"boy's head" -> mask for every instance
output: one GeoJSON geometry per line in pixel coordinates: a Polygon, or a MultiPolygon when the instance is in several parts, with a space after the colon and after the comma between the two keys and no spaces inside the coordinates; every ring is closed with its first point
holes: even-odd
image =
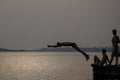
{"type": "Polygon", "coordinates": [[[118,30],[114,29],[112,31],[113,35],[116,35],[117,31],[118,30]]]}
{"type": "Polygon", "coordinates": [[[105,54],[106,53],[106,49],[102,49],[102,53],[105,54]]]}

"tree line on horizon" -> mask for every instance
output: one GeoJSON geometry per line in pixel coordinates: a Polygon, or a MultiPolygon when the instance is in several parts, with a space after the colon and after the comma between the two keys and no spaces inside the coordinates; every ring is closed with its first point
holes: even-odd
{"type": "MultiPolygon", "coordinates": [[[[0,52],[77,52],[75,49],[67,47],[68,48],[44,48],[38,49],[28,50],[24,49],[16,50],[3,48],[0,48],[0,52]]],[[[85,48],[81,47],[81,51],[82,50],[86,52],[101,52],[102,49],[106,49],[108,51],[106,52],[111,52],[112,50],[112,48],[110,47],[91,47],[93,48],[87,47],[83,47],[85,48]]]]}

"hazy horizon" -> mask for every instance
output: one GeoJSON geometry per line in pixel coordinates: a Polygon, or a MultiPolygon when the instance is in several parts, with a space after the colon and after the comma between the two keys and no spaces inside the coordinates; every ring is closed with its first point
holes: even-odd
{"type": "Polygon", "coordinates": [[[56,44],[56,42],[74,42],[78,44],[78,46],[83,47],[95,47],[93,46],[99,47],[112,46],[111,43],[112,33],[112,29],[117,29],[118,31],[118,36],[120,36],[120,8],[119,10],[120,4],[119,6],[120,1],[118,0],[67,0],[1,0],[0,3],[0,48],[17,49],[21,49],[21,48],[25,49],[29,49],[46,47],[47,44],[56,44]]]}

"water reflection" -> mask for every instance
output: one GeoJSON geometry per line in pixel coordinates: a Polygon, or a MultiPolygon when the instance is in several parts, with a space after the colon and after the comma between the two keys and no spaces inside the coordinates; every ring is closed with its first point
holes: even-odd
{"type": "MultiPolygon", "coordinates": [[[[83,55],[80,54],[76,52],[76,53],[42,53],[0,53],[0,80],[92,80],[92,67],[90,65],[93,60],[89,60],[87,63],[83,55]]],[[[90,56],[92,56],[91,54],[90,56]]]]}

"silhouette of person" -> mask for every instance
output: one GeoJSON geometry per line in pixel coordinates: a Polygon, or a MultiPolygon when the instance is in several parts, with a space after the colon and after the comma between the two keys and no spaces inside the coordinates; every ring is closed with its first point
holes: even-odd
{"type": "Polygon", "coordinates": [[[94,65],[100,65],[103,66],[106,62],[106,66],[108,61],[109,64],[109,59],[106,53],[106,49],[102,49],[102,53],[103,55],[101,61],[100,58],[95,55],[94,58],[94,65]]]}
{"type": "Polygon", "coordinates": [[[112,41],[112,47],[113,45],[111,57],[110,64],[110,66],[113,60],[115,56],[116,58],[116,65],[118,65],[118,43],[120,43],[119,37],[117,35],[117,30],[115,29],[112,30],[113,36],[113,37],[111,41],[112,41]]]}
{"type": "Polygon", "coordinates": [[[86,60],[89,60],[89,55],[84,52],[85,51],[80,50],[80,48],[75,44],[77,43],[69,42],[61,42],[63,43],[57,42],[57,45],[48,45],[48,47],[59,47],[66,46],[70,46],[80,52],[85,56],[86,60]]]}

